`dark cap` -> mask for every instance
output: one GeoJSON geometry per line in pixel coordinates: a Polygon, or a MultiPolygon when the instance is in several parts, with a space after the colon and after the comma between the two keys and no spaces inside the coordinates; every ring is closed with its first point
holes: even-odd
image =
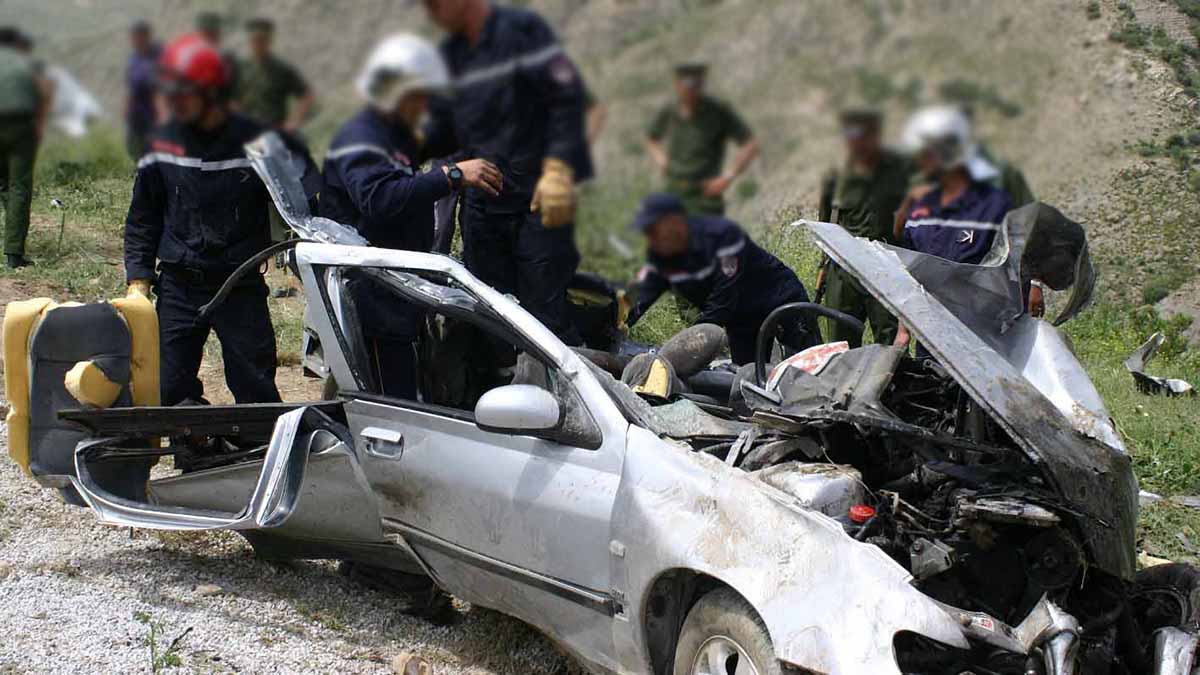
{"type": "Polygon", "coordinates": [[[655,223],[666,216],[674,214],[686,214],[686,208],[682,200],[674,195],[663,193],[655,193],[646,197],[641,204],[631,224],[629,229],[644,233],[655,223]]]}
{"type": "Polygon", "coordinates": [[[222,27],[222,20],[220,15],[214,12],[201,12],[196,15],[195,22],[195,27],[198,31],[207,32],[219,32],[222,27]]]}
{"type": "Polygon", "coordinates": [[[702,78],[706,76],[709,68],[707,63],[696,61],[677,64],[674,69],[676,77],[698,77],[702,78]]]}
{"type": "Polygon", "coordinates": [[[844,127],[849,127],[853,126],[878,128],[882,125],[883,117],[883,113],[879,108],[868,106],[857,106],[841,109],[838,114],[839,123],[844,127]]]}
{"type": "Polygon", "coordinates": [[[17,46],[20,42],[21,33],[17,28],[10,26],[0,26],[0,46],[13,47],[17,46]]]}
{"type": "Polygon", "coordinates": [[[255,17],[246,22],[245,27],[248,32],[273,32],[275,28],[275,24],[271,19],[263,17],[255,17]]]}
{"type": "Polygon", "coordinates": [[[136,34],[149,34],[152,29],[150,24],[148,21],[139,19],[133,22],[130,26],[130,32],[136,34]]]}

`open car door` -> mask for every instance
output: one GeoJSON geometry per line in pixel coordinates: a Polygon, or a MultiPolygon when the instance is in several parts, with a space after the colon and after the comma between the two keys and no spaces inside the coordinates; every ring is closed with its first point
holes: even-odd
{"type": "Polygon", "coordinates": [[[413,252],[304,243],[297,248],[297,259],[310,303],[348,310],[311,314],[338,388],[364,471],[378,499],[383,528],[412,547],[442,586],[467,600],[511,614],[555,634],[579,634],[580,657],[597,663],[612,664],[613,634],[594,615],[617,616],[623,603],[613,592],[610,520],[619,482],[627,422],[582,360],[516,303],[483,284],[450,258],[413,252]],[[381,395],[380,377],[367,356],[377,347],[369,343],[342,279],[349,274],[365,275],[396,300],[425,310],[419,351],[420,388],[415,400],[381,395]],[[497,368],[479,355],[499,351],[515,357],[515,368],[497,368]]]}

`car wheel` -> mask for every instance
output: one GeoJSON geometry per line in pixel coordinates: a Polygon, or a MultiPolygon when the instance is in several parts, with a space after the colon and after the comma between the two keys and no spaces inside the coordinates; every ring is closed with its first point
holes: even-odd
{"type": "Polygon", "coordinates": [[[1138,572],[1135,578],[1135,587],[1131,595],[1132,610],[1145,636],[1160,628],[1175,627],[1190,630],[1200,629],[1200,569],[1188,564],[1171,563],[1148,567],[1138,572]]]}
{"type": "Polygon", "coordinates": [[[782,669],[775,655],[769,634],[760,617],[749,603],[730,589],[722,588],[710,592],[701,598],[688,614],[681,629],[675,652],[673,675],[782,675],[782,669]]]}

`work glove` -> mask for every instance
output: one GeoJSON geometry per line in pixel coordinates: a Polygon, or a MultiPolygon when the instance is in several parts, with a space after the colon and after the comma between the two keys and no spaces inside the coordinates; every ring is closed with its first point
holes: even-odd
{"type": "Polygon", "coordinates": [[[572,223],[575,217],[576,199],[572,169],[564,162],[554,158],[547,158],[544,162],[542,175],[536,186],[530,208],[531,212],[541,212],[543,226],[547,228],[558,228],[572,223]]]}
{"type": "Polygon", "coordinates": [[[151,291],[151,281],[147,279],[136,279],[130,281],[127,288],[127,298],[136,295],[140,295],[148,299],[151,291]]]}

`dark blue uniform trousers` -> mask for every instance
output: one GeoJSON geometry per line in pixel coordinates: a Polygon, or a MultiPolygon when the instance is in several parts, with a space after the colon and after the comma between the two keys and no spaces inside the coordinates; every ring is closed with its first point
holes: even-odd
{"type": "Polygon", "coordinates": [[[182,277],[168,270],[163,270],[156,290],[160,337],[161,383],[162,405],[175,405],[185,400],[204,401],[204,390],[198,375],[205,344],[211,331],[215,330],[221,345],[226,382],[237,403],[267,403],[281,400],[275,384],[276,360],[276,342],[267,302],[268,288],[262,278],[256,276],[234,289],[207,322],[197,323],[198,310],[215,296],[218,286],[182,277]]]}
{"type": "Polygon", "coordinates": [[[543,323],[567,345],[576,346],[583,344],[580,335],[570,318],[567,291],[580,261],[580,256],[575,245],[573,225],[550,229],[543,227],[539,213],[498,214],[486,212],[482,205],[464,199],[460,209],[465,261],[468,270],[483,281],[501,292],[516,296],[523,307],[543,323]]]}

